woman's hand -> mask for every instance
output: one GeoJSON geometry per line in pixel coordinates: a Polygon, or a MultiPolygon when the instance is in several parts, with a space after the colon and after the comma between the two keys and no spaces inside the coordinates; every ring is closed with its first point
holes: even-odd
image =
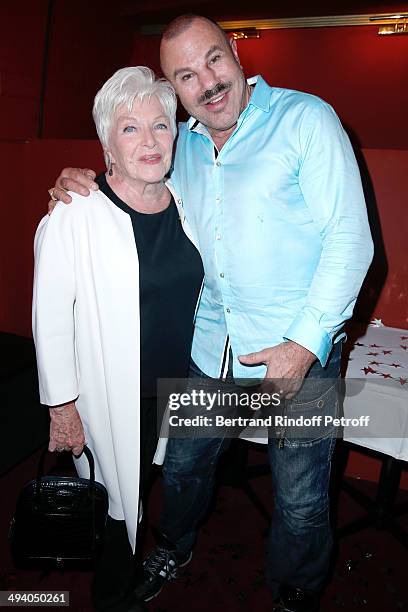
{"type": "Polygon", "coordinates": [[[76,456],[81,454],[85,443],[84,431],[80,417],[74,402],[70,402],[59,406],[49,408],[51,421],[50,426],[50,440],[48,448],[50,452],[63,450],[72,451],[76,456]]]}
{"type": "Polygon", "coordinates": [[[84,196],[88,196],[91,190],[98,190],[98,185],[93,180],[96,175],[94,171],[89,169],[69,168],[64,168],[57,179],[54,187],[48,190],[51,197],[51,199],[48,204],[48,213],[51,214],[57,201],[63,201],[66,205],[70,203],[72,199],[67,192],[69,190],[84,196]]]}

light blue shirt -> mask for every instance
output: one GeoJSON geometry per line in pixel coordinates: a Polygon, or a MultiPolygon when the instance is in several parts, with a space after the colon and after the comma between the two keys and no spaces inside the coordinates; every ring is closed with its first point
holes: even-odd
{"type": "Polygon", "coordinates": [[[197,314],[191,357],[208,376],[217,377],[224,375],[228,362],[229,341],[232,349],[234,377],[264,377],[265,366],[249,367],[240,364],[237,356],[270,347],[289,339],[309,349],[324,365],[345,321],[351,316],[358,293],[372,258],[373,250],[359,170],[348,138],[332,108],[318,97],[295,91],[269,87],[261,77],[248,80],[256,84],[249,103],[240,116],[235,130],[218,155],[207,129],[193,118],[181,125],[172,180],[182,200],[186,216],[204,261],[205,283],[197,314]]]}

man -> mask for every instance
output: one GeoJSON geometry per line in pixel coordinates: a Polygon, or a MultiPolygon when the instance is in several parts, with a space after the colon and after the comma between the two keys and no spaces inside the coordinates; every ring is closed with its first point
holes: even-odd
{"type": "MultiPolygon", "coordinates": [[[[180,130],[172,180],[182,199],[187,220],[197,238],[205,270],[205,283],[198,311],[192,349],[192,374],[218,379],[227,377],[281,379],[289,413],[302,407],[302,414],[337,414],[338,404],[333,382],[338,377],[343,323],[351,316],[354,304],[372,257],[372,246],[359,174],[351,146],[333,110],[319,98],[298,92],[269,87],[260,77],[245,81],[234,40],[228,41],[220,27],[207,19],[188,15],[177,18],[165,30],[161,44],[161,66],[191,118],[180,130]],[[304,378],[318,381],[314,397],[306,397],[300,388],[304,378]]],[[[319,596],[327,571],[332,544],[328,512],[328,487],[334,431],[303,440],[292,440],[285,436],[268,440],[275,499],[268,559],[268,580],[280,611],[313,612],[319,609],[319,596]]],[[[217,460],[226,444],[217,439],[169,439],[164,467],[164,505],[158,545],[144,562],[144,578],[135,591],[147,601],[156,595],[181,566],[190,560],[196,527],[208,507],[217,460]]],[[[54,193],[67,201],[60,188],[75,189],[86,195],[91,182],[84,173],[63,170],[54,193]]]]}

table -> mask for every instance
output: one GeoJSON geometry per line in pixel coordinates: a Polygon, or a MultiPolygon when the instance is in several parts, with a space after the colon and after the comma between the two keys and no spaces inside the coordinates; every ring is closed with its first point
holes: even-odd
{"type": "Polygon", "coordinates": [[[348,358],[346,376],[346,389],[344,403],[344,417],[355,418],[365,415],[369,417],[368,425],[361,427],[345,427],[343,438],[347,441],[385,454],[400,460],[408,461],[408,330],[380,326],[380,327],[369,326],[361,336],[352,329],[350,338],[344,348],[345,357],[348,358]]]}
{"type": "Polygon", "coordinates": [[[393,505],[398,492],[403,460],[408,461],[408,330],[387,327],[378,324],[369,326],[362,334],[352,332],[344,351],[347,362],[345,382],[344,417],[356,419],[363,415],[370,417],[368,424],[363,427],[344,427],[343,437],[345,441],[381,453],[382,466],[375,499],[370,499],[354,486],[344,481],[342,485],[343,489],[367,510],[368,514],[341,528],[338,532],[338,536],[345,536],[370,526],[387,529],[407,548],[408,540],[407,534],[395,519],[408,511],[408,504],[398,506],[393,505]]]}

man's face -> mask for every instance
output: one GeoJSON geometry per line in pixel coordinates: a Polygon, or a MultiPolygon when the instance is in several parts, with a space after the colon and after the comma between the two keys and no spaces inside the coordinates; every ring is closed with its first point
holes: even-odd
{"type": "Polygon", "coordinates": [[[181,102],[186,110],[208,128],[211,134],[228,131],[235,127],[239,116],[247,102],[247,93],[246,82],[238,58],[235,41],[228,42],[221,32],[210,22],[197,18],[186,31],[169,40],[163,40],[161,46],[161,65],[164,73],[175,88],[181,102]]]}

